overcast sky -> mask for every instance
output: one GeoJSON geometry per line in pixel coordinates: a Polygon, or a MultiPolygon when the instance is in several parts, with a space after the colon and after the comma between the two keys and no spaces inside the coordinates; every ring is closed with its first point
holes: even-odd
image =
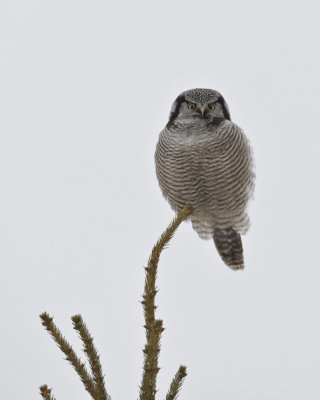
{"type": "Polygon", "coordinates": [[[156,180],[153,156],[159,133],[166,123],[172,102],[181,91],[196,87],[214,88],[222,93],[229,105],[233,121],[242,127],[251,141],[255,155],[257,179],[255,199],[250,206],[252,225],[244,240],[246,267],[242,272],[233,272],[222,263],[211,241],[202,241],[187,223],[182,226],[161,258],[158,277],[157,316],[163,318],[165,328],[160,359],[159,398],[163,398],[180,363],[188,366],[188,375],[180,399],[260,400],[265,399],[320,399],[320,345],[319,170],[319,95],[320,91],[319,6],[317,1],[240,1],[54,0],[2,0],[0,6],[1,73],[0,78],[0,230],[1,400],[40,398],[37,386],[46,383],[52,388],[57,399],[89,399],[80,381],[39,321],[39,312],[48,311],[76,349],[80,351],[80,343],[71,325],[70,316],[81,312],[92,333],[101,356],[109,392],[114,400],[137,398],[141,375],[144,335],[141,299],[145,266],[153,244],[174,215],[162,196],[156,180]]]}

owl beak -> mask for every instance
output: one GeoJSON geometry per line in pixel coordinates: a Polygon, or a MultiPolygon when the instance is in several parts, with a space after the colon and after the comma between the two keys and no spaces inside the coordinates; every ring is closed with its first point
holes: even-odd
{"type": "Polygon", "coordinates": [[[199,108],[200,111],[202,115],[203,116],[205,112],[205,106],[201,105],[199,108]]]}

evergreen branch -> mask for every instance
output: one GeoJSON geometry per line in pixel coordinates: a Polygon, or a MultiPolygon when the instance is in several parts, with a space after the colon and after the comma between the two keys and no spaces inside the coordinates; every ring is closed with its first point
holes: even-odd
{"type": "Polygon", "coordinates": [[[66,340],[63,336],[60,331],[54,323],[52,317],[50,317],[48,313],[44,312],[40,316],[42,324],[51,335],[54,340],[61,350],[66,356],[67,361],[71,364],[76,371],[84,385],[85,388],[89,393],[93,399],[98,400],[96,396],[95,390],[95,386],[94,382],[86,368],[71,346],[66,340]]]}
{"type": "Polygon", "coordinates": [[[53,389],[49,389],[47,385],[44,385],[40,386],[40,393],[43,399],[46,400],[55,400],[55,399],[51,393],[51,390],[53,389]]]}
{"type": "Polygon", "coordinates": [[[81,340],[83,344],[83,349],[86,355],[89,362],[92,375],[95,386],[95,400],[111,400],[111,398],[106,391],[103,373],[101,364],[99,354],[94,345],[92,337],[88,329],[81,316],[82,315],[75,315],[71,318],[73,323],[74,329],[79,333],[81,340]]]}
{"type": "Polygon", "coordinates": [[[146,269],[146,274],[144,292],[142,301],[144,312],[146,335],[147,342],[144,349],[144,361],[142,381],[140,389],[140,400],[154,400],[156,392],[156,379],[159,371],[158,360],[160,349],[160,342],[161,334],[163,330],[162,321],[155,319],[155,297],[157,292],[156,285],[157,269],[161,253],[164,248],[169,242],[178,227],[192,212],[192,207],[186,206],[174,219],[168,227],[163,233],[153,248],[146,269]]]}
{"type": "Polygon", "coordinates": [[[158,366],[158,359],[160,351],[160,344],[161,334],[164,330],[162,326],[162,320],[155,320],[151,327],[149,327],[149,339],[146,344],[143,351],[144,353],[144,361],[142,382],[140,390],[140,400],[154,400],[156,393],[156,381],[157,375],[160,369],[158,366]]]}
{"type": "Polygon", "coordinates": [[[186,368],[185,366],[180,366],[177,373],[176,374],[172,381],[168,392],[166,398],[166,400],[176,400],[178,396],[179,392],[184,381],[184,379],[187,375],[186,368]]]}

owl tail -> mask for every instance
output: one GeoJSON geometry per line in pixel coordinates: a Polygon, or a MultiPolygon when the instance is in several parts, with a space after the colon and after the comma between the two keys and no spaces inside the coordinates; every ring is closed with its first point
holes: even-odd
{"type": "Polygon", "coordinates": [[[225,264],[234,270],[244,269],[244,263],[242,242],[241,237],[236,231],[231,228],[222,229],[216,228],[213,235],[214,242],[218,252],[225,264]]]}

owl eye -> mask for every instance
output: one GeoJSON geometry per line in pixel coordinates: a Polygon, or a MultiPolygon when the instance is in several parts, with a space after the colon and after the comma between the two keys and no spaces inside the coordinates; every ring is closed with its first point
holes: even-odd
{"type": "Polygon", "coordinates": [[[208,103],[208,107],[211,111],[212,110],[215,108],[215,103],[210,103],[209,105],[208,103]]]}
{"type": "Polygon", "coordinates": [[[196,108],[196,104],[194,103],[189,102],[187,105],[188,105],[188,109],[194,110],[196,108]]]}

